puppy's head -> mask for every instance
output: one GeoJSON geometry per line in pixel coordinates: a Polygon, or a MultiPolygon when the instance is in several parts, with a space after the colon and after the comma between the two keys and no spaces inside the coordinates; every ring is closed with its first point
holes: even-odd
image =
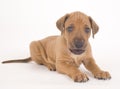
{"type": "Polygon", "coordinates": [[[63,37],[65,38],[68,49],[74,54],[78,55],[82,54],[85,50],[87,46],[89,37],[90,37],[91,32],[91,30],[94,38],[94,36],[98,31],[99,27],[98,26],[92,18],[88,16],[83,13],[79,12],[72,12],[74,13],[64,15],[64,16],[59,19],[56,23],[57,28],[61,31],[63,37]]]}

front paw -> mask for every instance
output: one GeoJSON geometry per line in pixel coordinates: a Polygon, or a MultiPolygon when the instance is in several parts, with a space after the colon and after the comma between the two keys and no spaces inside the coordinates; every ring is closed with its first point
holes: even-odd
{"type": "Polygon", "coordinates": [[[89,79],[86,74],[82,73],[77,73],[73,75],[73,78],[74,82],[85,82],[89,80],[89,79]]]}
{"type": "Polygon", "coordinates": [[[98,79],[103,79],[104,80],[111,79],[111,77],[109,73],[109,72],[104,71],[100,71],[100,72],[94,74],[94,77],[98,79]]]}

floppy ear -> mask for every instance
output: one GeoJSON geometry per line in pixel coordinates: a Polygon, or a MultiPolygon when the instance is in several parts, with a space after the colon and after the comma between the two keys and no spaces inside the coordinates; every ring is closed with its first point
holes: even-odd
{"type": "Polygon", "coordinates": [[[91,25],[93,37],[94,39],[94,35],[98,32],[99,28],[98,26],[93,19],[89,16],[89,20],[91,25]]]}
{"type": "Polygon", "coordinates": [[[64,26],[65,22],[69,16],[69,14],[67,14],[65,15],[59,19],[57,20],[56,25],[59,30],[62,31],[64,30],[64,26]]]}

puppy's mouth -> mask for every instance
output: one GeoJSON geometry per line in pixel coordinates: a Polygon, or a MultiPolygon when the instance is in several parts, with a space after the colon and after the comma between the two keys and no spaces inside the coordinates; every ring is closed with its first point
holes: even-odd
{"type": "Polygon", "coordinates": [[[82,54],[85,50],[79,49],[69,49],[73,54],[78,55],[82,54]]]}

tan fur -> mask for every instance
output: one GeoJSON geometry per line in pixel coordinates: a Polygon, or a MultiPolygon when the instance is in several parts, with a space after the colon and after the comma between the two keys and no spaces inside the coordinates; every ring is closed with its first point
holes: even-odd
{"type": "Polygon", "coordinates": [[[30,45],[31,60],[35,61],[38,64],[42,64],[48,67],[48,69],[52,70],[56,70],[60,73],[66,74],[67,75],[77,82],[84,82],[88,80],[88,79],[87,75],[81,72],[78,68],[82,62],[88,70],[93,74],[95,78],[102,79],[110,79],[111,77],[109,73],[101,70],[96,64],[92,55],[91,49],[89,41],[88,42],[91,33],[85,33],[85,28],[87,27],[91,29],[92,29],[93,38],[96,33],[97,33],[99,28],[98,26],[92,18],[88,16],[83,13],[79,12],[72,12],[74,13],[67,14],[59,19],[56,23],[56,25],[61,32],[61,36],[51,36],[41,40],[37,41],[33,41],[30,45]],[[84,52],[78,55],[75,54],[70,51],[69,49],[76,49],[75,45],[74,44],[76,39],[80,40],[84,40],[84,44],[81,50],[85,50],[84,52]],[[70,26],[71,26],[72,24],[74,28],[72,32],[68,32],[66,29],[70,26]]]}

